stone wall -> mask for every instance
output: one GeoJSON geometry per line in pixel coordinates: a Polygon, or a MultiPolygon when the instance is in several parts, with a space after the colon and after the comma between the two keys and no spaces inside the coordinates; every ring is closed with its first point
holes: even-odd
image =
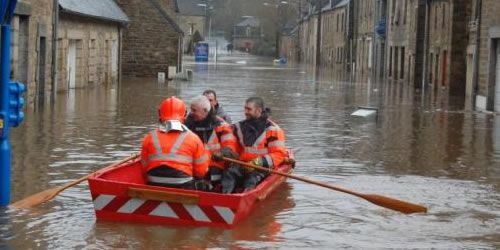
{"type": "Polygon", "coordinates": [[[101,21],[61,13],[60,17],[58,35],[58,76],[57,87],[58,91],[67,90],[69,86],[68,79],[69,74],[68,57],[70,42],[76,46],[76,88],[104,84],[117,83],[119,78],[119,56],[120,34],[121,25],[117,23],[101,21]]]}
{"type": "MultiPolygon", "coordinates": [[[[182,39],[181,34],[179,34],[150,0],[116,0],[117,3],[128,16],[130,20],[128,27],[123,33],[123,54],[122,61],[123,75],[130,76],[144,76],[149,77],[156,76],[158,72],[167,72],[169,66],[179,66],[178,63],[180,40],[182,39]]],[[[175,17],[170,17],[174,20],[175,17]]]]}
{"type": "Polygon", "coordinates": [[[321,66],[330,68],[336,72],[340,73],[347,70],[348,46],[347,42],[348,36],[347,38],[348,18],[346,5],[340,8],[332,9],[322,14],[322,31],[321,54],[321,66]]]}
{"type": "Polygon", "coordinates": [[[12,22],[12,45],[11,49],[12,59],[12,68],[11,75],[13,79],[27,83],[27,102],[32,103],[37,95],[42,96],[51,90],[51,86],[52,42],[53,0],[24,0],[18,2],[16,13],[12,22]],[[42,56],[40,48],[43,43],[46,52],[42,56]]]}
{"type": "Polygon", "coordinates": [[[496,0],[482,0],[481,16],[480,35],[479,66],[478,97],[475,105],[481,109],[494,110],[495,90],[495,82],[496,78],[495,67],[498,60],[494,53],[497,46],[500,46],[500,37],[498,37],[498,32],[500,29],[500,16],[498,10],[500,10],[500,1],[496,0]]]}

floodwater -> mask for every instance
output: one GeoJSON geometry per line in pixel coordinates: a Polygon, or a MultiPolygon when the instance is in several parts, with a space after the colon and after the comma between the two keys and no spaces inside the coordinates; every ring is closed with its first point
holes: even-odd
{"type": "Polygon", "coordinates": [[[297,165],[295,174],[360,192],[379,194],[429,206],[429,214],[404,215],[375,205],[356,197],[290,179],[257,208],[250,217],[232,230],[216,228],[164,226],[96,221],[87,183],[83,183],[65,191],[52,201],[30,210],[1,210],[0,215],[0,248],[25,249],[104,249],[115,248],[138,249],[183,248],[246,248],[385,249],[500,249],[500,115],[466,111],[458,101],[437,95],[421,95],[400,83],[361,81],[354,83],[337,80],[327,74],[314,75],[307,68],[292,66],[275,66],[270,60],[246,56],[221,57],[218,65],[197,65],[187,60],[186,67],[194,70],[194,81],[158,84],[155,79],[125,79],[120,87],[102,87],[76,90],[58,95],[55,104],[40,105],[28,110],[24,123],[12,132],[13,155],[12,188],[14,201],[48,188],[62,185],[139,151],[142,137],[155,126],[158,105],[163,98],[176,95],[188,100],[208,88],[217,90],[220,102],[235,120],[243,119],[243,101],[250,96],[262,96],[273,111],[273,119],[287,131],[287,145],[296,150],[297,165]],[[379,108],[378,116],[357,118],[350,115],[359,106],[375,106],[379,108]]]}

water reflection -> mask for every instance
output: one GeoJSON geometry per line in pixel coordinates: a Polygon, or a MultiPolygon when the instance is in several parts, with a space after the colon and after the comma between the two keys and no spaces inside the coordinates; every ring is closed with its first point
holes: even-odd
{"type": "Polygon", "coordinates": [[[422,95],[409,86],[396,82],[382,82],[367,78],[356,82],[347,81],[349,76],[339,76],[323,70],[316,75],[313,70],[295,65],[276,67],[270,59],[242,56],[221,57],[217,66],[208,63],[200,69],[192,62],[186,62],[186,68],[194,70],[194,80],[159,83],[156,78],[126,78],[120,87],[104,86],[91,89],[75,89],[69,94],[58,94],[54,105],[47,103],[27,112],[26,119],[20,128],[13,130],[13,199],[17,200],[30,194],[71,181],[138,151],[143,136],[154,127],[157,120],[157,105],[166,97],[175,95],[188,100],[209,88],[217,91],[219,101],[235,121],[243,119],[243,104],[246,98],[255,95],[262,96],[273,110],[272,117],[287,133],[287,144],[297,150],[297,174],[362,192],[381,194],[430,206],[429,215],[405,216],[371,204],[361,199],[296,181],[290,180],[259,206],[249,218],[233,230],[206,228],[176,227],[96,221],[87,185],[83,183],[62,193],[53,201],[29,211],[13,211],[1,214],[1,238],[14,249],[47,248],[136,248],[143,249],[172,247],[183,248],[355,248],[387,248],[494,249],[499,242],[500,220],[500,117],[494,115],[464,111],[461,101],[438,93],[422,95]],[[359,106],[374,106],[379,108],[378,119],[358,119],[350,115],[359,106]]]}

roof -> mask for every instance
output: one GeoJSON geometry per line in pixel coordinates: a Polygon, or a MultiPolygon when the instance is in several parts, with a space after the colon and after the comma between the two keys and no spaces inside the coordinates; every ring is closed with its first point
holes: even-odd
{"type": "Polygon", "coordinates": [[[247,17],[241,22],[235,25],[235,26],[240,27],[244,27],[248,26],[253,27],[260,27],[260,20],[255,17],[247,17]]]}
{"type": "Polygon", "coordinates": [[[184,33],[177,23],[171,18],[167,12],[161,5],[157,0],[149,0],[149,1],[153,6],[155,8],[159,11],[160,15],[164,18],[167,23],[171,25],[174,30],[179,34],[184,35],[184,33]]]}
{"type": "Polygon", "coordinates": [[[59,0],[59,6],[62,11],[68,13],[91,17],[91,18],[95,18],[122,23],[126,23],[130,21],[127,16],[113,0],[59,0]]]}
{"type": "Polygon", "coordinates": [[[197,5],[203,3],[202,1],[198,0],[180,0],[182,1],[178,1],[179,9],[180,14],[184,16],[205,16],[205,7],[197,5]]]}
{"type": "Polygon", "coordinates": [[[346,6],[348,3],[349,5],[350,0],[343,0],[336,5],[335,6],[334,8],[338,8],[346,6]]]}

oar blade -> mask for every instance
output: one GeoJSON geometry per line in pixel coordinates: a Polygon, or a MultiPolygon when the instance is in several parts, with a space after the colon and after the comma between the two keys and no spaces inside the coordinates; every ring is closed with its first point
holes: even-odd
{"type": "Polygon", "coordinates": [[[62,187],[56,187],[54,188],[48,189],[38,193],[32,195],[21,200],[11,204],[9,207],[14,208],[21,209],[25,209],[30,208],[45,202],[52,199],[54,197],[60,192],[61,188],[62,187]]]}
{"type": "Polygon", "coordinates": [[[375,194],[363,194],[359,196],[362,197],[368,201],[374,204],[390,209],[401,212],[406,214],[419,213],[425,213],[427,212],[427,208],[421,205],[415,204],[400,200],[379,195],[375,194]]]}

